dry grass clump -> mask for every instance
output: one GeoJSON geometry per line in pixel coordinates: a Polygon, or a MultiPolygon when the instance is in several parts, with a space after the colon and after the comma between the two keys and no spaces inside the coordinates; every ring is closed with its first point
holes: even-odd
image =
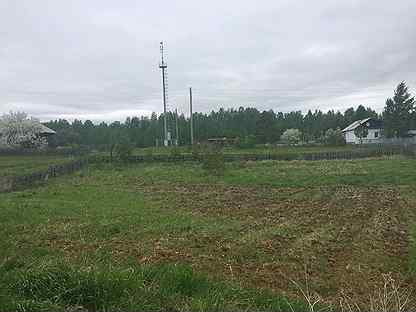
{"type": "Polygon", "coordinates": [[[383,281],[382,286],[374,290],[369,296],[368,301],[364,303],[360,303],[349,296],[342,292],[339,301],[339,305],[342,312],[359,312],[363,311],[376,312],[395,312],[414,311],[415,307],[412,298],[412,291],[408,288],[404,287],[401,282],[394,279],[391,273],[386,274],[382,274],[382,279],[383,281]]]}
{"type": "Polygon", "coordinates": [[[382,284],[371,292],[370,290],[367,300],[360,300],[346,293],[353,293],[353,290],[345,291],[341,291],[339,295],[338,302],[335,304],[325,302],[321,296],[315,291],[311,290],[308,280],[307,270],[305,270],[305,281],[304,286],[294,280],[290,280],[296,287],[301,295],[307,303],[309,312],[337,311],[346,312],[398,312],[415,311],[416,309],[415,303],[412,297],[412,291],[410,288],[403,286],[401,282],[393,278],[392,273],[382,274],[382,284]]]}

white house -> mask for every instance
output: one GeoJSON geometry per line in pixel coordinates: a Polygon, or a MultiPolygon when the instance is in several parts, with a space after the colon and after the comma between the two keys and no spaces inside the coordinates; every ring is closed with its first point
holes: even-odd
{"type": "Polygon", "coordinates": [[[383,122],[374,118],[366,118],[361,120],[357,120],[344,129],[342,131],[345,137],[346,143],[353,144],[362,144],[379,143],[383,143],[384,138],[383,135],[383,128],[384,130],[383,122]],[[355,130],[360,127],[366,127],[368,130],[368,135],[364,138],[360,138],[355,135],[355,130]]]}

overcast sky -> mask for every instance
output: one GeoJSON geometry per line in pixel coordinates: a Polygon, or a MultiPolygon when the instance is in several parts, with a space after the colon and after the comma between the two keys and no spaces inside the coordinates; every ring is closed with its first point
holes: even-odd
{"type": "Polygon", "coordinates": [[[286,112],[291,110],[330,109],[341,110],[361,104],[382,111],[386,97],[392,95],[394,87],[402,80],[407,81],[411,91],[416,94],[416,0],[367,0],[307,0],[301,1],[267,0],[153,1],[57,0],[0,0],[0,114],[12,110],[24,111],[43,120],[58,118],[104,120],[124,120],[126,116],[140,115],[163,111],[159,67],[159,43],[162,39],[166,44],[168,67],[169,107],[187,113],[188,87],[193,86],[195,111],[205,112],[225,107],[253,106],[261,110],[270,109],[286,112]]]}

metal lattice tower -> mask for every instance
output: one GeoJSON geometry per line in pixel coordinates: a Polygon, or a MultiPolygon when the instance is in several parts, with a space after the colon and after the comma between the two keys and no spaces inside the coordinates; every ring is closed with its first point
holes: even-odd
{"type": "Polygon", "coordinates": [[[161,69],[162,77],[163,98],[164,114],[164,145],[168,147],[168,142],[169,138],[168,137],[167,116],[167,104],[168,100],[167,87],[167,64],[164,59],[164,49],[163,42],[160,42],[160,47],[161,61],[159,64],[159,68],[161,69]]]}

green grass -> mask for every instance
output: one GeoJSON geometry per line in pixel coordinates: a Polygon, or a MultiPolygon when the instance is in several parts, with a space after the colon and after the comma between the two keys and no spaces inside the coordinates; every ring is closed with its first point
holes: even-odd
{"type": "Polygon", "coordinates": [[[0,269],[3,274],[0,280],[4,283],[11,285],[7,290],[0,294],[2,300],[0,306],[0,311],[67,311],[68,307],[77,307],[81,306],[91,311],[237,311],[241,310],[260,311],[287,311],[291,308],[295,311],[304,311],[306,306],[298,302],[292,302],[289,307],[288,301],[267,291],[245,289],[229,283],[213,282],[204,275],[195,273],[190,266],[181,265],[140,266],[121,268],[116,268],[110,265],[102,264],[85,267],[69,265],[62,262],[50,261],[16,269],[6,263],[0,269]]]}
{"type": "MultiPolygon", "coordinates": [[[[245,149],[234,147],[225,147],[223,150],[224,154],[238,155],[245,154],[297,154],[314,153],[325,152],[346,151],[359,149],[360,148],[355,146],[349,145],[343,146],[311,146],[307,147],[299,146],[261,147],[257,147],[245,149]]],[[[188,146],[186,147],[158,147],[138,148],[134,149],[133,154],[136,155],[170,155],[174,149],[182,154],[192,154],[192,149],[188,146]]]]}
{"type": "MultiPolygon", "coordinates": [[[[368,147],[364,147],[349,145],[342,146],[278,146],[245,148],[231,147],[224,147],[222,150],[225,155],[257,155],[270,154],[274,155],[301,154],[344,151],[353,151],[368,147]]],[[[140,155],[144,156],[157,155],[169,155],[177,153],[188,155],[192,153],[192,148],[189,146],[182,146],[178,147],[157,147],[135,148],[133,151],[133,155],[140,155]]],[[[94,155],[109,155],[109,152],[95,152],[94,155]]]]}
{"type": "Polygon", "coordinates": [[[22,175],[30,173],[35,171],[47,169],[51,165],[61,164],[72,160],[72,157],[68,156],[59,156],[37,155],[21,155],[17,156],[0,156],[0,177],[22,175]]]}
{"type": "Polygon", "coordinates": [[[139,175],[147,181],[160,182],[182,183],[186,184],[195,183],[219,183],[231,185],[257,186],[262,185],[278,187],[297,187],[347,185],[365,186],[386,185],[416,185],[416,160],[398,156],[373,159],[322,161],[274,161],[230,163],[226,165],[225,174],[213,176],[206,171],[198,164],[190,163],[185,166],[181,164],[145,164],[131,165],[125,174],[131,176],[139,175]]]}
{"type": "Polygon", "coordinates": [[[416,222],[411,226],[410,233],[410,239],[409,258],[409,269],[410,273],[414,276],[416,276],[416,222]]]}
{"type": "MultiPolygon", "coordinates": [[[[286,294],[296,310],[303,311],[296,291],[289,279],[301,280],[304,259],[308,259],[312,275],[309,285],[327,297],[335,296],[343,282],[372,281],[383,272],[393,271],[404,276],[414,268],[416,253],[411,243],[404,245],[407,236],[397,236],[415,221],[416,194],[416,160],[400,157],[345,161],[276,161],[228,163],[223,175],[211,175],[199,163],[167,164],[95,165],[86,173],[57,178],[40,187],[17,192],[0,194],[0,311],[58,311],[81,305],[92,311],[183,310],[199,311],[228,310],[287,311],[286,294]]],[[[407,233],[416,239],[415,231],[407,233]]]]}

